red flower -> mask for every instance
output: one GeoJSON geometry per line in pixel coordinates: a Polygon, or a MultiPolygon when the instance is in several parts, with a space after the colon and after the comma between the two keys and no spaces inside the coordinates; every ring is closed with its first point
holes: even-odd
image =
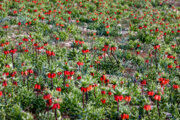
{"type": "Polygon", "coordinates": [[[48,78],[54,79],[53,78],[57,75],[54,73],[48,73],[48,78]]]}
{"type": "Polygon", "coordinates": [[[17,50],[18,49],[14,49],[10,50],[10,53],[15,54],[17,50]]]}
{"type": "Polygon", "coordinates": [[[56,91],[61,92],[61,88],[59,86],[58,88],[57,86],[56,91]]]}
{"type": "Polygon", "coordinates": [[[108,94],[110,97],[112,94],[112,92],[109,91],[108,94]]]}
{"type": "Polygon", "coordinates": [[[82,54],[83,52],[84,54],[89,52],[89,50],[87,48],[86,50],[82,50],[82,54]]]}
{"type": "Polygon", "coordinates": [[[30,69],[28,70],[29,74],[33,74],[34,73],[32,69],[30,69]]]}
{"type": "Polygon", "coordinates": [[[176,47],[176,43],[175,45],[171,45],[172,48],[175,48],[176,47]]]}
{"type": "Polygon", "coordinates": [[[156,45],[155,44],[154,49],[159,49],[160,47],[160,45],[156,45]]]}
{"type": "Polygon", "coordinates": [[[81,87],[81,92],[87,92],[87,88],[81,87]]]}
{"type": "Polygon", "coordinates": [[[131,100],[131,96],[125,96],[125,98],[124,99],[128,102],[132,101],[131,100]]]}
{"type": "Polygon", "coordinates": [[[153,91],[149,91],[147,92],[148,96],[153,96],[154,94],[154,92],[153,91]]]}
{"type": "Polygon", "coordinates": [[[66,87],[69,87],[69,84],[66,84],[66,87]]]}
{"type": "Polygon", "coordinates": [[[37,12],[37,9],[35,9],[34,12],[37,12]]]}
{"type": "Polygon", "coordinates": [[[114,96],[115,101],[119,102],[117,101],[122,101],[124,97],[122,95],[118,96],[119,95],[114,95],[114,96]]]}
{"type": "Polygon", "coordinates": [[[105,83],[109,83],[109,79],[107,79],[103,82],[105,83]]]}
{"type": "Polygon", "coordinates": [[[160,30],[157,28],[156,27],[155,32],[158,32],[160,30]]]}
{"type": "Polygon", "coordinates": [[[151,105],[144,105],[144,109],[147,111],[151,110],[151,105]]]}
{"type": "Polygon", "coordinates": [[[13,81],[13,85],[17,85],[16,86],[19,84],[15,81],[13,81]]]}
{"type": "Polygon", "coordinates": [[[70,71],[70,74],[71,76],[75,74],[75,72],[74,71],[70,71]]]}
{"type": "Polygon", "coordinates": [[[141,85],[146,85],[146,80],[142,80],[141,83],[141,85]]]}
{"type": "Polygon", "coordinates": [[[168,65],[168,67],[170,70],[173,66],[172,65],[168,65]]]}
{"type": "Polygon", "coordinates": [[[2,91],[0,91],[0,98],[3,94],[2,91]]]}
{"type": "Polygon", "coordinates": [[[77,77],[78,81],[79,80],[83,78],[80,76],[77,77]]]}
{"type": "Polygon", "coordinates": [[[115,89],[117,85],[112,85],[113,89],[115,89]]]}
{"type": "Polygon", "coordinates": [[[55,103],[52,108],[53,109],[60,109],[60,105],[57,103],[55,103]]]}
{"type": "Polygon", "coordinates": [[[64,75],[68,75],[66,76],[70,75],[70,71],[64,71],[64,75]]]}
{"type": "Polygon", "coordinates": [[[112,51],[115,51],[116,49],[116,47],[110,47],[111,52],[112,51]]]}
{"type": "Polygon", "coordinates": [[[23,38],[23,41],[27,42],[29,40],[27,38],[23,38]]]}
{"type": "Polygon", "coordinates": [[[76,19],[76,23],[79,23],[81,21],[77,20],[76,19]]]}
{"type": "Polygon", "coordinates": [[[139,26],[139,29],[142,29],[144,27],[139,26]]]}
{"type": "Polygon", "coordinates": [[[59,40],[59,37],[56,37],[56,40],[59,40]]]}
{"type": "Polygon", "coordinates": [[[63,72],[57,72],[57,74],[59,77],[62,73],[63,72]]]}
{"type": "Polygon", "coordinates": [[[103,76],[100,78],[101,81],[106,80],[106,79],[105,75],[101,75],[103,76]]]}
{"type": "Polygon", "coordinates": [[[173,85],[173,89],[175,90],[179,89],[179,86],[177,85],[173,85]]]}
{"type": "Polygon", "coordinates": [[[38,84],[35,84],[34,89],[40,90],[41,88],[42,87],[38,84]]]}
{"type": "Polygon", "coordinates": [[[106,99],[101,99],[102,104],[105,104],[106,103],[106,99]]]}
{"type": "Polygon", "coordinates": [[[144,61],[147,63],[149,63],[149,60],[144,61]]]}
{"type": "Polygon", "coordinates": [[[69,15],[70,14],[73,13],[71,11],[67,11],[69,15]]]}
{"type": "Polygon", "coordinates": [[[5,65],[6,68],[10,68],[10,65],[6,64],[8,65],[5,65]]]}
{"type": "Polygon", "coordinates": [[[144,25],[144,28],[147,28],[147,25],[144,25]]]}
{"type": "Polygon", "coordinates": [[[94,76],[94,73],[91,73],[91,76],[94,76]]]}
{"type": "Polygon", "coordinates": [[[161,96],[159,95],[155,95],[154,98],[155,100],[160,101],[161,100],[161,96]]]}
{"type": "Polygon", "coordinates": [[[105,91],[101,91],[101,94],[104,95],[107,93],[105,91]]]}
{"type": "Polygon", "coordinates": [[[121,119],[129,119],[129,115],[127,114],[122,114],[121,117],[121,119]]]}
{"type": "Polygon", "coordinates": [[[17,14],[17,11],[15,10],[12,12],[15,14],[17,14]]]}
{"type": "Polygon", "coordinates": [[[106,28],[109,28],[111,26],[107,25],[106,28]]]}
{"type": "Polygon", "coordinates": [[[51,94],[47,94],[42,97],[44,98],[42,99],[47,100],[51,99],[51,94]]]}
{"type": "Polygon", "coordinates": [[[4,88],[5,87],[7,86],[7,82],[5,80],[3,83],[4,88]]]}
{"type": "Polygon", "coordinates": [[[77,62],[77,65],[81,66],[85,63],[82,62],[77,62]]]}
{"type": "Polygon", "coordinates": [[[4,51],[5,56],[6,55],[9,54],[9,51],[4,51]]]}
{"type": "Polygon", "coordinates": [[[28,52],[28,49],[25,49],[27,50],[23,50],[26,52],[28,52]]]}
{"type": "Polygon", "coordinates": [[[19,22],[18,24],[20,27],[21,23],[21,22],[19,22]]]}
{"type": "Polygon", "coordinates": [[[6,26],[3,26],[3,29],[8,29],[8,25],[4,25],[6,26]]]}

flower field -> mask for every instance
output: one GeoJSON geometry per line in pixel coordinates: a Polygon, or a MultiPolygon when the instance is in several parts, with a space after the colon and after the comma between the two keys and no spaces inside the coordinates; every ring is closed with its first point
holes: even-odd
{"type": "Polygon", "coordinates": [[[180,116],[180,92],[179,88],[180,82],[180,9],[180,2],[177,0],[0,0],[0,100],[0,120],[179,120],[180,116]]]}

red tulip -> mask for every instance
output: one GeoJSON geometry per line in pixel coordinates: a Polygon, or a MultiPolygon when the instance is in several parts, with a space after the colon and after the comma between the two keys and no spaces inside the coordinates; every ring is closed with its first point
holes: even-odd
{"type": "Polygon", "coordinates": [[[105,75],[102,75],[100,79],[101,81],[106,80],[106,79],[105,75]]]}
{"type": "Polygon", "coordinates": [[[57,86],[56,91],[61,92],[61,88],[59,86],[58,88],[57,86]]]}
{"type": "Polygon", "coordinates": [[[42,87],[38,84],[35,84],[34,89],[40,90],[41,88],[42,87]]]}
{"type": "Polygon", "coordinates": [[[128,102],[132,101],[131,100],[131,96],[125,96],[125,98],[124,99],[128,102]]]}
{"type": "Polygon", "coordinates": [[[0,91],[0,97],[4,94],[2,93],[4,92],[0,91]]]}
{"type": "Polygon", "coordinates": [[[5,80],[3,83],[4,88],[5,87],[7,86],[7,82],[5,80]]]}
{"type": "Polygon", "coordinates": [[[140,29],[144,28],[140,26],[139,29],[140,29]]]}
{"type": "Polygon", "coordinates": [[[57,75],[54,73],[48,73],[48,78],[54,79],[53,78],[57,75]]]}
{"type": "Polygon", "coordinates": [[[116,47],[110,47],[111,52],[112,51],[115,51],[116,49],[116,47]]]}
{"type": "Polygon", "coordinates": [[[144,109],[147,111],[151,110],[151,105],[144,105],[144,109]]]}
{"type": "Polygon", "coordinates": [[[83,78],[80,76],[77,77],[78,81],[79,80],[83,78]]]}
{"type": "Polygon", "coordinates": [[[122,114],[121,117],[122,120],[125,119],[129,119],[129,115],[127,114],[122,114]]]}
{"type": "Polygon", "coordinates": [[[168,65],[168,67],[170,70],[173,66],[172,65],[168,65]]]}
{"type": "Polygon", "coordinates": [[[6,26],[3,26],[3,29],[8,29],[8,25],[4,25],[6,26]]]}
{"type": "Polygon", "coordinates": [[[124,97],[122,95],[118,96],[119,95],[114,95],[114,96],[115,101],[119,102],[117,101],[122,101],[124,97]]]}
{"type": "Polygon", "coordinates": [[[141,83],[141,85],[146,85],[146,80],[142,80],[141,83]]]}
{"type": "Polygon", "coordinates": [[[161,100],[161,96],[159,95],[155,95],[154,98],[155,100],[160,101],[161,100]]]}
{"type": "Polygon", "coordinates": [[[91,76],[94,76],[94,73],[91,73],[91,76]]]}
{"type": "Polygon", "coordinates": [[[149,91],[147,92],[148,96],[153,96],[154,94],[154,92],[153,91],[149,91]]]}
{"type": "Polygon", "coordinates": [[[9,54],[9,51],[4,51],[5,56],[6,55],[9,54]]]}
{"type": "Polygon", "coordinates": [[[82,62],[77,62],[77,65],[81,66],[85,63],[82,62]]]}
{"type": "Polygon", "coordinates": [[[101,91],[101,94],[104,95],[107,93],[105,91],[101,91]]]}
{"type": "Polygon", "coordinates": [[[66,84],[66,87],[69,87],[69,84],[66,84]]]}
{"type": "Polygon", "coordinates": [[[81,87],[81,92],[87,92],[87,88],[81,87]]]}
{"type": "Polygon", "coordinates": [[[19,84],[15,81],[13,81],[13,85],[17,86],[19,84]]]}
{"type": "Polygon", "coordinates": [[[63,72],[57,72],[57,74],[59,77],[62,73],[63,72]]]}
{"type": "Polygon", "coordinates": [[[14,49],[10,50],[10,53],[15,54],[17,50],[18,49],[14,49]]]}
{"type": "Polygon", "coordinates": [[[47,106],[51,106],[52,104],[52,99],[48,99],[47,106]]]}
{"type": "Polygon", "coordinates": [[[18,24],[20,27],[21,23],[21,22],[19,22],[18,24]]]}
{"type": "Polygon", "coordinates": [[[70,71],[64,71],[64,75],[70,76],[68,75],[70,75],[70,71]]]}
{"type": "Polygon", "coordinates": [[[44,98],[42,99],[47,100],[51,99],[51,94],[47,94],[42,97],[44,98]]]}
{"type": "Polygon", "coordinates": [[[15,14],[17,14],[17,11],[15,10],[12,12],[15,14]]]}
{"type": "Polygon", "coordinates": [[[105,104],[106,103],[106,99],[101,99],[102,104],[105,104]]]}
{"type": "Polygon", "coordinates": [[[112,94],[112,92],[109,91],[108,94],[110,97],[112,94]]]}
{"type": "Polygon", "coordinates": [[[149,63],[149,60],[144,61],[147,63],[149,63]]]}
{"type": "Polygon", "coordinates": [[[53,109],[60,109],[60,105],[57,103],[55,103],[52,108],[53,109]]]}
{"type": "Polygon", "coordinates": [[[35,9],[34,12],[37,12],[37,9],[35,9]]]}
{"type": "Polygon", "coordinates": [[[173,89],[175,90],[179,89],[179,86],[177,85],[173,85],[173,89]]]}

